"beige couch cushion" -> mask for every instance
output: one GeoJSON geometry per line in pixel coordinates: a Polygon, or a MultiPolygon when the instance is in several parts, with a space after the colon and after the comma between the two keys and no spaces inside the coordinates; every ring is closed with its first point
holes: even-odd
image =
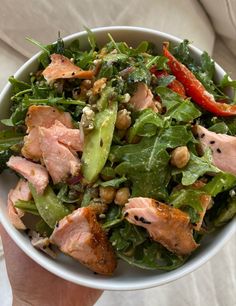
{"type": "Polygon", "coordinates": [[[37,49],[24,40],[26,36],[34,38],[44,43],[55,41],[59,29],[63,36],[83,30],[84,25],[91,28],[100,26],[119,25],[127,25],[147,27],[162,31],[168,32],[182,38],[187,38],[194,42],[195,45],[211,53],[213,48],[214,40],[214,32],[210,23],[201,5],[195,0],[128,0],[82,0],[63,1],[53,0],[47,1],[1,0],[0,19],[0,38],[27,57],[31,56],[37,49]]]}

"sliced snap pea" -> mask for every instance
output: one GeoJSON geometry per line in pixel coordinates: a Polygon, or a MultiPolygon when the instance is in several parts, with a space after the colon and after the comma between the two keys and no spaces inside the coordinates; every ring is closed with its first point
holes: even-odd
{"type": "Polygon", "coordinates": [[[118,106],[116,101],[112,101],[106,109],[96,114],[95,121],[95,128],[89,134],[85,136],[85,141],[82,159],[83,164],[82,169],[85,179],[89,182],[95,181],[98,175],[103,168],[107,160],[113,136],[117,114],[117,110],[118,106]]]}
{"type": "Polygon", "coordinates": [[[43,220],[47,223],[49,227],[54,228],[57,222],[59,221],[67,215],[71,213],[69,209],[59,200],[54,192],[50,186],[47,187],[42,195],[38,194],[32,184],[29,184],[29,186],[37,208],[39,213],[43,220]]]}

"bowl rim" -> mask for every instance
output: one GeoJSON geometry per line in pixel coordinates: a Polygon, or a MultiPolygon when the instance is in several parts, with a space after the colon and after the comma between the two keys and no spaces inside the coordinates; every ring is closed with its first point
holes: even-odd
{"type": "MultiPolygon", "coordinates": [[[[111,278],[109,283],[100,279],[98,280],[94,279],[94,280],[87,279],[83,276],[76,275],[72,275],[70,271],[65,268],[59,269],[55,263],[55,265],[45,258],[45,256],[36,250],[30,250],[22,238],[22,234],[11,225],[10,221],[3,216],[2,211],[2,205],[0,205],[0,221],[9,235],[22,251],[33,260],[48,271],[66,280],[76,284],[92,288],[106,290],[124,290],[122,291],[145,289],[162,285],[176,280],[192,272],[204,264],[218,252],[233,235],[236,231],[236,219],[234,219],[221,230],[222,234],[220,238],[218,239],[216,244],[196,259],[190,264],[187,262],[181,267],[157,276],[156,280],[152,278],[149,280],[144,277],[144,281],[133,284],[132,283],[128,285],[124,281],[124,285],[118,284],[111,278]]],[[[145,33],[152,34],[163,38],[163,40],[169,40],[178,43],[183,40],[170,34],[163,32],[147,28],[130,26],[110,26],[108,27],[97,27],[90,30],[95,34],[101,32],[110,32],[118,30],[123,31],[128,31],[141,32],[145,37],[145,33]]],[[[38,52],[28,60],[18,69],[14,75],[17,78],[30,64],[34,63],[42,52],[38,52]]],[[[75,39],[87,34],[86,30],[81,32],[74,33],[62,38],[66,42],[75,39]]],[[[7,82],[0,94],[0,107],[5,96],[11,88],[11,84],[7,82]]],[[[202,51],[196,47],[191,45],[190,47],[192,51],[198,55],[202,54],[202,51]]],[[[226,72],[215,62],[216,69],[221,74],[226,72]]]]}

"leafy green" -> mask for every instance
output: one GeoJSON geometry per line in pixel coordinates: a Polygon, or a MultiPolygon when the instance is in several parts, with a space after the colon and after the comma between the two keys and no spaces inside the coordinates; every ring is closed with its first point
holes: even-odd
{"type": "Polygon", "coordinates": [[[179,122],[183,122],[187,123],[197,118],[201,115],[201,113],[195,105],[188,99],[184,99],[179,95],[171,90],[171,89],[164,87],[157,87],[156,90],[157,94],[161,97],[162,103],[166,108],[167,110],[165,114],[165,117],[169,118],[174,119],[179,122]]]}
{"type": "Polygon", "coordinates": [[[171,75],[166,75],[168,76],[162,76],[158,78],[157,83],[158,81],[158,86],[162,87],[166,87],[167,86],[175,80],[175,76],[171,75]]]}
{"type": "Polygon", "coordinates": [[[11,83],[12,87],[11,86],[13,94],[17,94],[18,93],[26,90],[31,88],[30,84],[27,83],[16,79],[15,80],[14,76],[10,76],[8,80],[11,83]]]}
{"type": "Polygon", "coordinates": [[[110,187],[119,188],[119,186],[123,183],[127,181],[127,178],[123,177],[119,177],[121,178],[114,178],[114,179],[103,182],[96,183],[99,185],[105,187],[110,187]]]}
{"type": "Polygon", "coordinates": [[[144,65],[140,65],[140,66],[134,68],[134,70],[130,73],[129,74],[127,80],[128,83],[132,83],[143,82],[149,85],[151,81],[151,75],[149,69],[147,69],[144,65]]]}
{"type": "Polygon", "coordinates": [[[7,169],[7,165],[6,164],[9,159],[12,155],[12,151],[10,150],[3,150],[5,151],[0,151],[0,174],[3,170],[7,169]]]}
{"type": "Polygon", "coordinates": [[[149,197],[159,199],[165,199],[167,195],[166,188],[170,178],[169,155],[160,143],[158,138],[153,137],[149,138],[144,137],[139,144],[127,145],[121,147],[117,147],[113,149],[110,156],[110,160],[121,162],[115,169],[119,175],[125,175],[132,183],[132,196],[138,196],[149,197]],[[145,188],[143,188],[143,184],[145,181],[145,188]]]}
{"type": "Polygon", "coordinates": [[[211,180],[211,181],[206,184],[203,189],[204,191],[214,197],[220,193],[224,191],[226,191],[236,186],[236,176],[233,175],[229,173],[219,172],[221,173],[216,174],[211,180]]]}
{"type": "Polygon", "coordinates": [[[163,121],[160,115],[159,115],[150,109],[141,110],[139,115],[135,121],[134,125],[130,128],[128,135],[128,142],[131,143],[136,135],[149,137],[154,136],[157,132],[159,128],[163,127],[163,121]]]}
{"type": "Polygon", "coordinates": [[[124,220],[119,227],[113,229],[112,234],[110,240],[117,253],[118,257],[119,257],[126,261],[130,264],[136,266],[140,268],[152,270],[158,269],[163,270],[170,270],[174,269],[184,263],[184,259],[175,255],[167,250],[159,244],[155,242],[149,241],[147,232],[144,229],[131,224],[124,220]]]}
{"type": "Polygon", "coordinates": [[[107,212],[106,213],[106,219],[105,217],[104,222],[102,225],[103,228],[106,229],[110,229],[110,228],[115,226],[121,223],[123,219],[122,213],[122,209],[120,206],[113,204],[114,205],[109,205],[109,208],[107,212]]]}
{"type": "Polygon", "coordinates": [[[23,140],[24,135],[13,130],[3,130],[5,131],[0,131],[0,151],[3,151],[9,149],[13,146],[22,142],[23,140]]]}
{"type": "Polygon", "coordinates": [[[187,165],[187,166],[182,169],[174,169],[172,173],[173,175],[177,174],[182,173],[182,179],[181,181],[184,186],[187,186],[192,184],[200,177],[206,173],[210,172],[212,173],[216,173],[220,172],[220,170],[212,164],[212,155],[210,150],[206,150],[203,156],[199,157],[195,155],[192,153],[190,153],[190,160],[187,165]]]}
{"type": "Polygon", "coordinates": [[[218,215],[214,221],[214,225],[217,227],[223,226],[225,224],[231,220],[236,214],[236,198],[235,196],[228,200],[227,206],[219,210],[218,215]]]}
{"type": "Polygon", "coordinates": [[[222,91],[226,88],[227,89],[231,89],[233,92],[233,103],[236,104],[236,80],[230,80],[232,79],[228,76],[230,75],[225,74],[223,78],[220,82],[219,86],[222,91]]]}
{"type": "Polygon", "coordinates": [[[224,122],[219,122],[217,123],[216,123],[209,128],[208,129],[208,130],[216,133],[227,134],[229,130],[229,129],[226,123],[224,122]]]}
{"type": "Polygon", "coordinates": [[[95,35],[94,34],[89,28],[85,27],[85,29],[88,35],[88,41],[93,51],[94,50],[97,48],[97,44],[95,35]]]}
{"type": "Polygon", "coordinates": [[[36,230],[41,236],[46,237],[50,237],[53,231],[53,229],[49,227],[47,223],[42,219],[36,223],[36,228],[35,228],[36,230]]]}
{"type": "Polygon", "coordinates": [[[187,129],[187,126],[179,125],[175,125],[177,126],[170,126],[169,128],[163,129],[165,130],[161,133],[159,141],[162,144],[167,148],[174,148],[178,146],[183,146],[187,144],[191,141],[194,142],[195,142],[195,140],[193,136],[191,131],[187,129]]]}
{"type": "Polygon", "coordinates": [[[180,208],[183,206],[190,206],[199,212],[203,211],[202,210],[201,199],[202,194],[203,195],[207,193],[203,191],[198,189],[193,189],[189,188],[191,189],[182,189],[173,191],[170,196],[169,199],[170,204],[171,204],[176,208],[180,208]]]}

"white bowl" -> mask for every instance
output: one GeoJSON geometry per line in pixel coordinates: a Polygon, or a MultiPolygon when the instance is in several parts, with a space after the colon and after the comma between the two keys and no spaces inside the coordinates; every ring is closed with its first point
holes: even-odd
{"type": "MultiPolygon", "coordinates": [[[[6,208],[8,190],[16,183],[16,176],[6,172],[0,176],[0,221],[8,233],[15,242],[27,255],[44,268],[62,278],[77,284],[95,288],[110,290],[128,290],[143,289],[161,285],[175,280],[195,270],[216,254],[236,231],[236,227],[235,220],[233,220],[212,235],[208,235],[202,240],[201,245],[186,263],[182,266],[175,270],[167,272],[143,270],[138,268],[132,267],[120,260],[117,269],[112,277],[106,277],[94,274],[79,263],[61,254],[55,261],[33,248],[26,234],[15,229],[9,221],[6,208]]],[[[156,44],[161,52],[162,41],[170,41],[178,44],[181,40],[173,36],[160,32],[143,28],[121,26],[119,27],[112,27],[98,28],[93,30],[100,46],[108,41],[107,33],[111,33],[116,41],[125,41],[132,46],[136,46],[143,40],[151,41],[156,44]]],[[[40,53],[38,53],[29,60],[16,72],[15,77],[21,80],[25,80],[31,71],[36,71],[38,64],[37,59],[40,53]]],[[[9,112],[9,104],[11,93],[11,85],[8,83],[4,88],[0,96],[0,117],[5,119],[9,112]]],[[[75,39],[79,38],[84,49],[88,47],[86,31],[65,37],[64,41],[68,44],[75,39]]],[[[225,72],[220,66],[216,64],[216,79],[222,78],[225,72]]],[[[202,52],[195,47],[191,47],[192,54],[197,60],[202,52]]]]}

